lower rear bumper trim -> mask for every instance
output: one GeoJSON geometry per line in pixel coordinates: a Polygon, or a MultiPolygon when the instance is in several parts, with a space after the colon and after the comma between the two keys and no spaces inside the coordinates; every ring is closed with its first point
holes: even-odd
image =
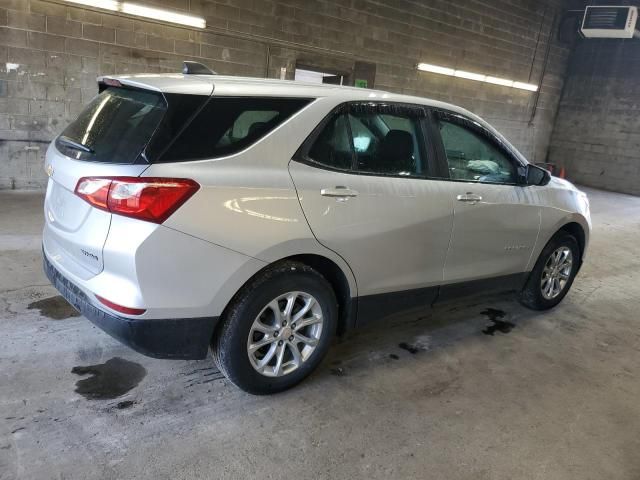
{"type": "Polygon", "coordinates": [[[219,317],[184,318],[172,319],[134,319],[116,316],[98,308],[91,303],[83,291],[58,271],[51,263],[43,252],[44,271],[53,285],[67,301],[91,322],[113,337],[134,350],[149,357],[165,359],[183,359],[187,360],[202,359],[206,357],[215,326],[218,322],[219,317]]]}

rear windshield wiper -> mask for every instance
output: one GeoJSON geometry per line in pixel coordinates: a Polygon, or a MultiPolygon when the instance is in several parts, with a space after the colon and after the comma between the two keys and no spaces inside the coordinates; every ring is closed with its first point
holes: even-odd
{"type": "Polygon", "coordinates": [[[65,136],[60,136],[58,139],[61,143],[70,148],[93,154],[94,150],[83,144],[78,142],[76,142],[65,136]]]}

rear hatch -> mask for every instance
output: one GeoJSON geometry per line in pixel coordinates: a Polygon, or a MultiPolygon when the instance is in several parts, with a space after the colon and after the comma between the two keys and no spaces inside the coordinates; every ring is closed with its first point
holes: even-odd
{"type": "MultiPolygon", "coordinates": [[[[123,85],[118,81],[111,81],[109,86],[101,83],[101,93],[93,99],[75,121],[70,124],[47,150],[45,166],[49,178],[45,203],[45,216],[44,247],[49,257],[78,277],[87,279],[101,272],[104,267],[102,251],[110,228],[111,213],[93,207],[74,193],[79,180],[84,177],[138,177],[149,165],[149,151],[161,152],[177,131],[176,123],[185,124],[180,118],[167,122],[168,101],[167,96],[158,91],[123,85]]],[[[198,95],[198,101],[183,102],[189,104],[202,104],[206,98],[198,95]]]]}

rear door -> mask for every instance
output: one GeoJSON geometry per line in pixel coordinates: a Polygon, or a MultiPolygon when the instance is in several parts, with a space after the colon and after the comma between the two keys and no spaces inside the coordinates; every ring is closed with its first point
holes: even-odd
{"type": "Polygon", "coordinates": [[[367,298],[380,294],[411,290],[418,292],[414,297],[396,297],[400,303],[430,303],[436,286],[442,282],[444,261],[452,227],[452,199],[440,194],[440,181],[429,179],[434,154],[430,144],[423,140],[424,110],[417,106],[364,103],[342,105],[322,123],[307,141],[290,164],[290,170],[304,213],[317,240],[343,257],[352,269],[357,280],[359,296],[367,298]]]}
{"type": "Polygon", "coordinates": [[[476,122],[458,114],[441,111],[435,113],[435,129],[439,134],[441,159],[445,162],[448,172],[448,195],[454,203],[453,232],[444,270],[444,283],[447,284],[509,276],[524,272],[534,247],[540,226],[540,207],[532,202],[528,193],[528,187],[518,184],[519,169],[523,166],[494,135],[476,122]]]}
{"type": "Polygon", "coordinates": [[[77,276],[86,279],[102,271],[103,267],[102,250],[110,228],[111,213],[94,208],[73,193],[81,177],[124,176],[138,176],[149,166],[142,157],[145,148],[165,115],[167,104],[162,93],[147,90],[111,87],[106,89],[93,99],[75,121],[71,123],[48,149],[45,162],[45,169],[49,177],[45,202],[45,228],[43,236],[44,247],[49,257],[77,276]]]}

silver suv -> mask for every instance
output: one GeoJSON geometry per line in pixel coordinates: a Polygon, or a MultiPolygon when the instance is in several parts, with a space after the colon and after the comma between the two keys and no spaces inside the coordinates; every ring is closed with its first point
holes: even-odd
{"type": "Polygon", "coordinates": [[[62,295],[93,323],[137,351],[156,358],[202,359],[211,347],[218,367],[234,384],[255,395],[280,391],[300,382],[319,364],[335,334],[402,311],[416,311],[455,297],[496,290],[516,291],[523,305],[540,310],[556,306],[567,293],[584,258],[590,231],[589,203],[584,192],[528,162],[508,141],[482,119],[459,107],[435,101],[365,89],[210,75],[187,65],[183,74],[151,74],[98,78],[100,93],[49,147],[46,157],[47,187],[43,241],[45,272],[62,295]]]}

